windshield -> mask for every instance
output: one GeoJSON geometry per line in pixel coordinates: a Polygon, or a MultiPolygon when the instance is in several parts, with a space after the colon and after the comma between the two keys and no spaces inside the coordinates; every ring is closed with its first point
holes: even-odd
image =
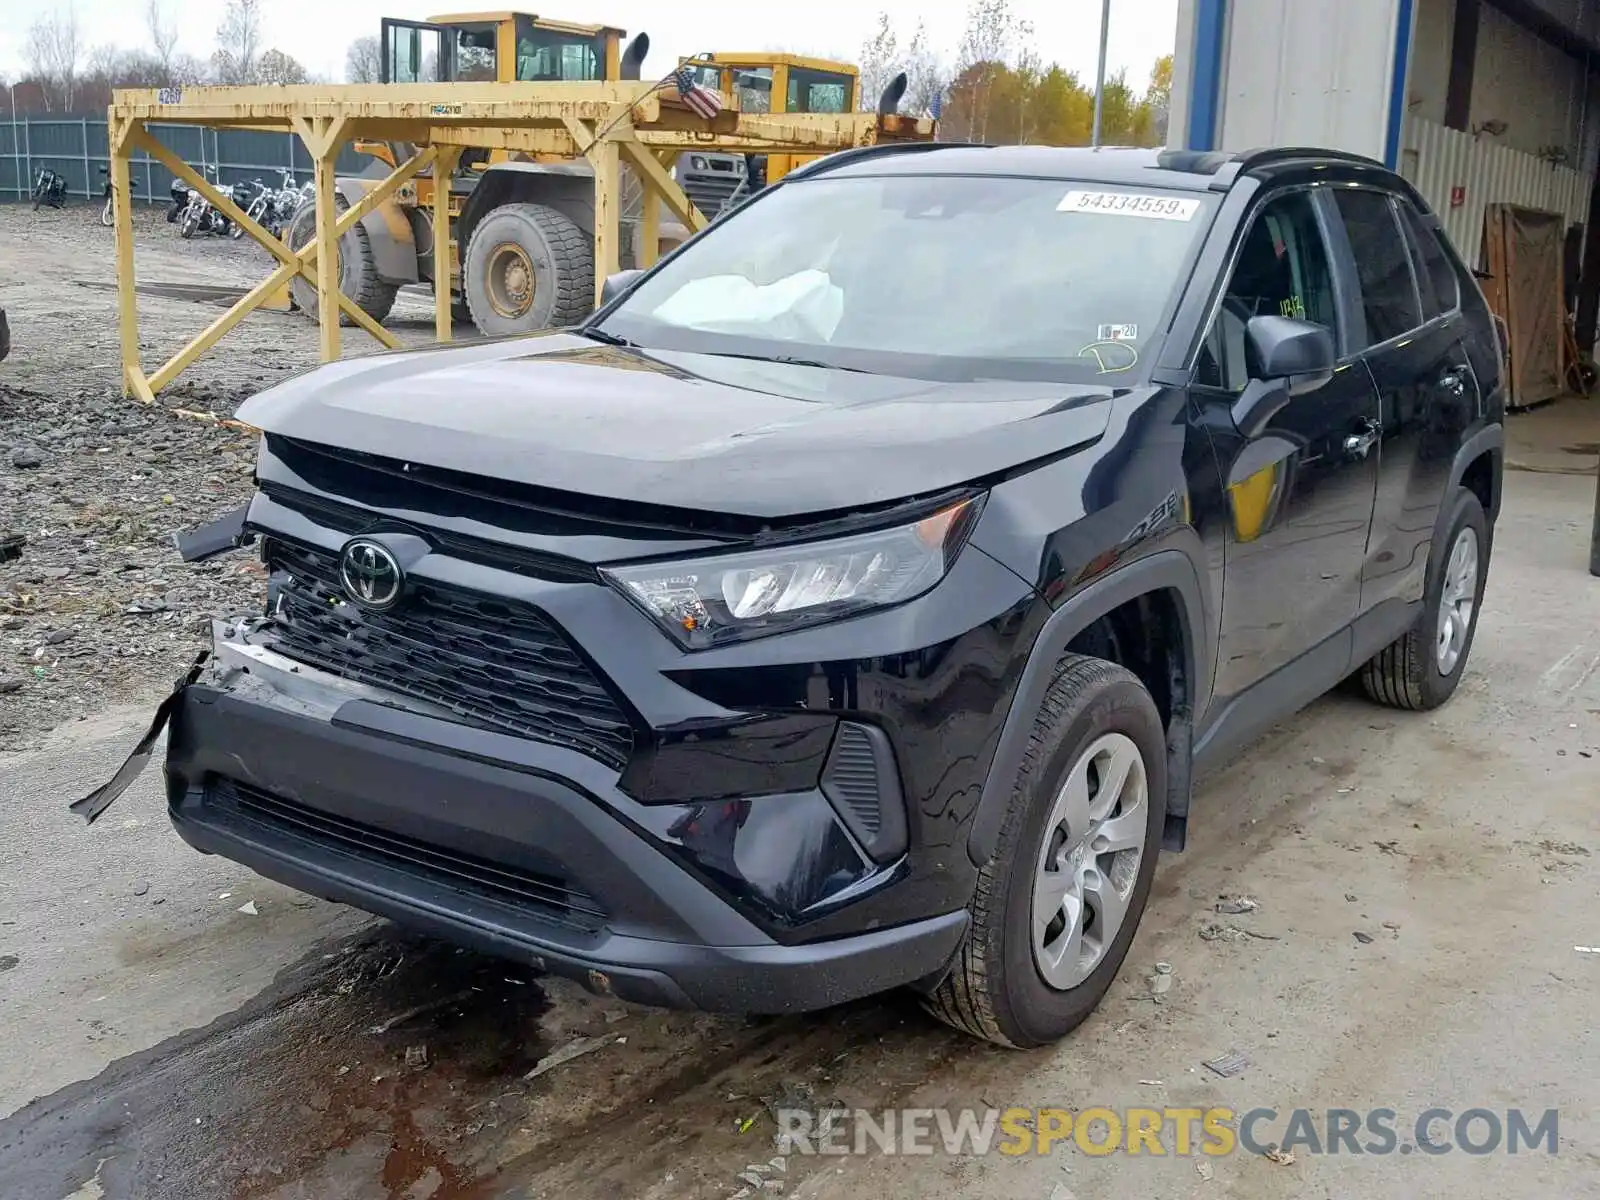
{"type": "Polygon", "coordinates": [[[599,36],[536,27],[527,17],[519,17],[517,27],[517,80],[522,81],[599,81],[604,77],[605,52],[602,40],[599,36]]]}
{"type": "Polygon", "coordinates": [[[844,113],[853,107],[851,94],[853,79],[847,75],[795,67],[788,70],[787,111],[799,113],[844,113]]]}
{"type": "Polygon", "coordinates": [[[1024,379],[1137,383],[1151,367],[1178,289],[1216,203],[1208,194],[1147,189],[1134,190],[1025,178],[926,176],[823,178],[782,184],[730,215],[638,283],[598,327],[644,347],[784,359],[935,380],[1024,379]]]}

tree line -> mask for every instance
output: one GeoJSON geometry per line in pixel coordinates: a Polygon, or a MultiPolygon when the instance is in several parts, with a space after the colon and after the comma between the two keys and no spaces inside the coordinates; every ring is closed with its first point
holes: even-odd
{"type": "Polygon", "coordinates": [[[66,113],[100,111],[109,105],[113,89],[127,87],[167,87],[194,84],[285,84],[311,82],[311,74],[291,54],[264,44],[262,25],[263,0],[227,0],[211,48],[204,58],[179,48],[179,30],[174,0],[145,0],[146,47],[126,48],[105,44],[90,46],[83,34],[74,2],[68,0],[34,21],[26,33],[23,50],[24,73],[8,85],[18,113],[66,113]]]}
{"type": "MultiPolygon", "coordinates": [[[[971,0],[965,29],[952,54],[942,54],[931,45],[922,22],[904,39],[888,12],[879,12],[875,32],[860,48],[861,107],[873,108],[884,86],[900,70],[909,76],[901,110],[923,116],[939,110],[942,139],[979,142],[1084,145],[1091,141],[1094,102],[1093,83],[1040,56],[1031,24],[1015,15],[1008,0],[971,0]]],[[[285,51],[263,45],[263,0],[227,0],[209,53],[203,58],[180,48],[174,0],[144,0],[148,46],[130,49],[85,43],[72,0],[66,0],[29,27],[24,47],[25,73],[12,87],[18,112],[86,112],[104,110],[117,87],[166,87],[193,84],[289,84],[315,81],[305,67],[285,51]]],[[[1172,67],[1170,54],[1158,60],[1144,89],[1138,92],[1121,71],[1107,78],[1103,97],[1102,140],[1105,144],[1156,145],[1165,142],[1172,67]]],[[[352,83],[376,83],[380,74],[378,38],[356,38],[347,49],[345,76],[352,83]]]]}
{"type": "MultiPolygon", "coordinates": [[[[1055,63],[1042,62],[1031,23],[1014,15],[1008,0],[972,0],[961,40],[948,60],[931,48],[924,25],[919,21],[909,38],[903,39],[888,12],[879,12],[875,33],[862,46],[859,58],[862,108],[874,108],[884,86],[901,70],[909,79],[901,111],[928,116],[938,107],[941,140],[1086,146],[1092,141],[1094,85],[1055,63]]],[[[1102,144],[1159,145],[1166,141],[1172,67],[1171,54],[1158,59],[1143,90],[1137,92],[1121,71],[1107,76],[1102,104],[1102,144]]]]}

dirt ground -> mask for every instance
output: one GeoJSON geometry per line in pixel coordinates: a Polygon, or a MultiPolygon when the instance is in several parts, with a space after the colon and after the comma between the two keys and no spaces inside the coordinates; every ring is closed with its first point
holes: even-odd
{"type": "MultiPolygon", "coordinates": [[[[165,535],[243,495],[249,447],[225,432],[116,399],[111,295],[63,278],[109,278],[109,252],[65,273],[59,265],[106,232],[65,215],[0,208],[0,301],[11,311],[20,349],[0,370],[0,525],[29,534],[24,558],[0,567],[0,614],[23,597],[22,625],[0,629],[0,676],[24,680],[0,704],[14,749],[0,766],[0,1197],[4,1200],[432,1200],[900,1195],[1055,1200],[1324,1197],[1479,1200],[1600,1197],[1593,1000],[1600,986],[1600,888],[1600,583],[1585,571],[1594,479],[1577,475],[1600,436],[1595,407],[1512,425],[1524,471],[1512,472],[1473,661],[1456,699],[1434,715],[1397,714],[1339,694],[1317,702],[1199,787],[1188,851],[1166,858],[1127,965],[1097,1014],[1060,1047],[1020,1054],[971,1044],[896,995],[800,1018],[749,1020],[646,1010],[602,1000],[515,966],[426,941],[189,851],[168,828],[154,770],[89,831],[64,806],[110,774],[148,719],[150,699],[183,665],[209,604],[249,603],[257,580],[231,571],[197,575],[177,562],[165,535]],[[1044,1155],[781,1155],[772,1108],[833,1102],[862,1107],[1129,1106],[1396,1110],[1403,1143],[1393,1156],[1090,1156],[1069,1142],[1044,1155]],[[1409,1122],[1426,1108],[1561,1111],[1558,1153],[1410,1155],[1409,1122]],[[77,495],[111,507],[112,532],[74,524],[77,495]],[[530,1079],[535,1063],[582,1037],[592,1051],[530,1079]],[[1201,1065],[1230,1050],[1249,1064],[1226,1079],[1201,1065]],[[41,467],[12,467],[12,446],[40,444],[41,467]],[[168,608],[130,615],[132,600],[160,595],[168,608]],[[1243,895],[1253,911],[1218,913],[1219,898],[1243,895]]],[[[195,404],[223,412],[249,389],[311,360],[315,331],[298,316],[263,316],[203,366],[195,404]]],[[[233,245],[187,245],[156,225],[141,231],[146,278],[245,283],[257,264],[233,245]]],[[[209,318],[202,305],[150,300],[147,337],[174,341],[209,318]]],[[[425,311],[402,335],[426,338],[425,311]]]]}
{"type": "MultiPolygon", "coordinates": [[[[255,603],[258,578],[247,561],[186,567],[175,552],[171,536],[223,513],[247,497],[254,445],[237,431],[174,415],[173,407],[227,416],[250,394],[317,361],[317,327],[299,313],[262,313],[245,321],[161,396],[155,410],[121,398],[112,232],[98,224],[98,206],[77,204],[58,211],[0,204],[0,300],[12,329],[13,351],[0,367],[0,534],[17,531],[28,539],[21,557],[0,567],[0,749],[24,747],[61,721],[81,718],[106,702],[142,693],[183,659],[218,610],[255,603]]],[[[271,266],[266,252],[247,238],[180,238],[158,209],[137,208],[136,265],[140,287],[211,288],[221,301],[140,296],[141,353],[148,373],[219,316],[231,298],[259,280],[271,266]]],[[[431,294],[403,293],[389,325],[403,341],[432,339],[431,294]]],[[[357,329],[345,330],[350,352],[367,352],[378,345],[357,329]]]]}

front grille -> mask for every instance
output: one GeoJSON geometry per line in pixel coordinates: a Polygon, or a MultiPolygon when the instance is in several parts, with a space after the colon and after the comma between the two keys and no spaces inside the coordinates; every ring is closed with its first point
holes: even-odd
{"type": "Polygon", "coordinates": [[[370,613],[345,600],[338,579],[336,555],[272,537],[264,545],[266,564],[273,573],[276,650],[297,661],[440,706],[467,722],[575,749],[620,770],[633,750],[632,726],[614,698],[555,626],[531,605],[416,579],[397,609],[370,613]]]}
{"type": "Polygon", "coordinates": [[[206,802],[226,818],[242,820],[313,845],[399,870],[413,877],[520,909],[535,908],[546,919],[590,933],[603,927],[607,914],[598,900],[556,874],[528,870],[449,851],[289,801],[229,779],[213,776],[205,783],[206,802]]]}
{"type": "Polygon", "coordinates": [[[716,177],[707,173],[699,173],[680,180],[680,185],[690,200],[708,220],[716,217],[729,202],[740,192],[743,176],[716,177]]]}

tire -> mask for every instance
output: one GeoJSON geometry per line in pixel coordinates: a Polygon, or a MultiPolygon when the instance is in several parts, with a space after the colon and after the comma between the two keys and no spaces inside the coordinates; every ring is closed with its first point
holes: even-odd
{"type": "Polygon", "coordinates": [[[193,207],[185,209],[179,225],[179,235],[185,239],[192,239],[200,224],[200,215],[193,207]]]}
{"type": "Polygon", "coordinates": [[[1486,516],[1478,497],[1463,487],[1451,498],[1446,537],[1435,542],[1430,553],[1422,611],[1413,627],[1362,666],[1357,676],[1367,697],[1389,707],[1425,712],[1443,705],[1455,692],[1468,660],[1477,624],[1492,545],[1486,516]],[[1465,565],[1456,558],[1464,541],[1472,547],[1475,559],[1465,577],[1471,579],[1470,611],[1462,622],[1459,605],[1452,605],[1456,609],[1454,658],[1445,658],[1442,648],[1443,608],[1447,590],[1457,595],[1465,565]]]}
{"type": "MultiPolygon", "coordinates": [[[[339,289],[374,320],[380,323],[391,313],[400,285],[384,283],[378,275],[369,235],[359,222],[338,239],[339,289]]],[[[290,222],[288,244],[297,247],[313,241],[316,235],[315,203],[307,202],[296,210],[290,222]]],[[[291,282],[291,294],[297,307],[313,319],[317,319],[318,309],[316,285],[298,275],[291,282]]],[[[349,206],[343,195],[335,193],[336,212],[342,214],[349,206]]],[[[343,325],[352,326],[355,322],[342,310],[339,318],[343,325]]]]}
{"type": "Polygon", "coordinates": [[[472,324],[472,317],[470,307],[464,298],[453,298],[451,306],[452,323],[472,324]]]}
{"type": "MultiPolygon", "coordinates": [[[[1099,659],[1068,654],[1061,660],[1038,714],[1012,791],[994,855],[981,871],[970,908],[971,925],[949,973],[925,1003],[935,1017],[976,1037],[1010,1048],[1037,1047],[1061,1039],[1090,1015],[1110,985],[1127,954],[1148,899],[1164,826],[1166,794],[1166,741],[1160,714],[1144,685],[1124,667],[1099,659]],[[1047,879],[1043,869],[1046,853],[1060,853],[1055,810],[1063,785],[1083,771],[1085,759],[1114,763],[1116,754],[1136,756],[1144,781],[1142,817],[1134,791],[1127,790],[1129,809],[1120,797],[1110,797],[1110,816],[1125,813],[1127,848],[1114,859],[1104,854],[1078,860],[1077,873],[1097,867],[1102,886],[1113,885],[1125,902],[1124,916],[1082,977],[1064,987],[1047,981],[1035,948],[1035,881],[1047,879]]],[[[1066,913],[1054,908],[1045,943],[1051,945],[1050,929],[1064,930],[1066,913]]],[[[1092,900],[1082,911],[1094,913],[1083,932],[1091,935],[1099,912],[1092,900]]],[[[1097,793],[1092,792],[1085,815],[1094,814],[1097,793]]],[[[1132,786],[1137,778],[1132,769],[1126,777],[1132,786]]]]}
{"type": "Polygon", "coordinates": [[[488,336],[514,334],[574,324],[594,311],[594,242],[570,218],[548,207],[532,203],[512,203],[493,208],[472,231],[463,262],[463,289],[476,329],[488,336]],[[491,289],[489,271],[510,259],[512,264],[505,273],[515,279],[532,272],[533,293],[524,300],[525,292],[504,281],[491,289]]]}
{"type": "Polygon", "coordinates": [[[166,212],[166,222],[170,224],[176,223],[181,215],[182,209],[177,205],[169,202],[166,212]]]}

